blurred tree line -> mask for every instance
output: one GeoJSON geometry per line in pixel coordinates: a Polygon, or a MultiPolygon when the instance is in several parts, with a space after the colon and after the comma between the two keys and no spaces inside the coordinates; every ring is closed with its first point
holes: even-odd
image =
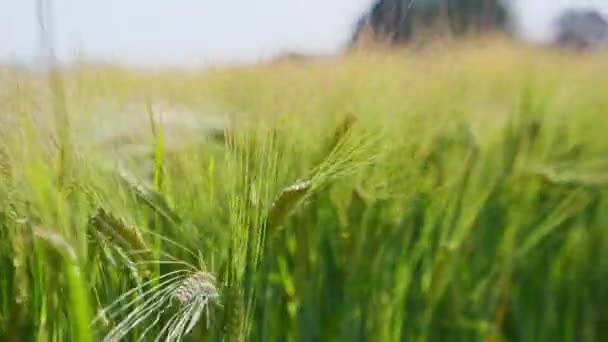
{"type": "Polygon", "coordinates": [[[437,28],[458,35],[473,32],[483,32],[493,30],[499,30],[504,29],[508,21],[508,11],[506,1],[502,0],[377,0],[372,7],[357,23],[352,41],[355,43],[360,40],[361,36],[370,32],[373,38],[386,40],[392,43],[400,43],[409,41],[414,35],[416,29],[437,28]]]}

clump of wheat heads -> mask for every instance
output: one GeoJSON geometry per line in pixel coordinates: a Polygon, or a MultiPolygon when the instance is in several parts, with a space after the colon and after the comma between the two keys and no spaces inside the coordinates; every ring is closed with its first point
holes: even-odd
{"type": "MultiPolygon", "coordinates": [[[[157,331],[156,340],[175,341],[190,333],[205,311],[209,326],[209,304],[219,304],[219,295],[213,275],[198,268],[167,253],[160,253],[169,260],[146,260],[145,258],[152,255],[151,250],[147,247],[141,234],[145,231],[129,226],[121,219],[109,212],[100,208],[92,218],[91,222],[98,237],[102,237],[105,244],[124,255],[131,269],[152,264],[180,266],[180,269],[172,271],[137,284],[134,288],[124,293],[112,303],[100,311],[93,323],[104,325],[105,322],[117,320],[117,324],[108,332],[103,341],[119,341],[136,328],[141,328],[140,341],[150,333],[157,331]]],[[[163,236],[158,237],[184,250],[196,258],[194,253],[182,245],[163,236]]],[[[155,235],[153,232],[146,232],[155,235]]]]}
{"type": "Polygon", "coordinates": [[[355,130],[356,118],[348,114],[336,129],[326,148],[326,153],[305,181],[300,179],[282,190],[271,206],[267,216],[267,223],[269,227],[274,228],[281,226],[294,208],[305,198],[320,188],[329,184],[334,180],[356,173],[363,166],[372,165],[377,156],[378,137],[372,132],[355,130]]]}
{"type": "Polygon", "coordinates": [[[110,305],[101,310],[94,322],[97,323],[107,319],[114,319],[121,315],[125,316],[102,340],[108,342],[119,341],[137,327],[145,326],[138,340],[144,340],[148,334],[155,328],[159,329],[155,341],[177,341],[189,334],[201,318],[202,314],[206,312],[207,324],[209,326],[209,305],[214,304],[219,304],[219,293],[215,284],[215,277],[211,274],[197,269],[192,266],[191,268],[174,271],[162,275],[155,279],[147,281],[123,294],[110,305]],[[168,318],[164,317],[166,313],[172,313],[168,318]],[[161,320],[165,321],[161,327],[161,320]]]}

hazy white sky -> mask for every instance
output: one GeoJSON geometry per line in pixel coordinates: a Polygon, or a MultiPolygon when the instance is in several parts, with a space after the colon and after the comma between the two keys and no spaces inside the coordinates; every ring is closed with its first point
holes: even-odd
{"type": "MultiPolygon", "coordinates": [[[[369,7],[373,0],[121,0],[53,0],[55,24],[55,44],[59,57],[65,60],[73,57],[77,49],[84,51],[85,56],[135,65],[161,64],[168,65],[197,65],[211,62],[250,61],[268,57],[285,50],[307,53],[334,53],[344,46],[359,15],[369,7]]],[[[0,61],[30,61],[39,55],[35,0],[0,0],[0,61]]],[[[546,40],[551,34],[551,21],[560,10],[566,7],[596,7],[608,14],[608,0],[512,0],[520,32],[529,39],[546,40]]]]}

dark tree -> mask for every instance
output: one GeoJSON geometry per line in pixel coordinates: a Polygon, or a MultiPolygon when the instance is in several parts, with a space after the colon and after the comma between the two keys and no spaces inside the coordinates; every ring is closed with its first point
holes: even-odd
{"type": "Polygon", "coordinates": [[[556,42],[559,46],[572,47],[576,49],[589,49],[604,46],[608,46],[608,20],[602,16],[599,12],[590,10],[568,10],[561,15],[556,22],[557,33],[556,42]]]}
{"type": "Polygon", "coordinates": [[[504,1],[498,0],[378,0],[373,5],[369,12],[364,15],[357,23],[353,37],[352,43],[357,42],[366,29],[371,32],[374,38],[385,39],[392,43],[401,43],[412,39],[415,27],[428,27],[441,22],[452,33],[461,34],[476,30],[481,31],[503,29],[507,22],[508,12],[504,1]]]}

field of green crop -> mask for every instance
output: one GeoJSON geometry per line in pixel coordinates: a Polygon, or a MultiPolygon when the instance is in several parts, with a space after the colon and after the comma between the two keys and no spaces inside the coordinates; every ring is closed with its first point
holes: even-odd
{"type": "Polygon", "coordinates": [[[0,341],[220,341],[600,341],[608,338],[608,60],[606,55],[582,55],[497,44],[470,44],[434,47],[417,52],[357,52],[339,59],[320,62],[282,62],[248,67],[217,68],[203,72],[126,70],[107,67],[78,67],[51,78],[0,67],[0,341]]]}

